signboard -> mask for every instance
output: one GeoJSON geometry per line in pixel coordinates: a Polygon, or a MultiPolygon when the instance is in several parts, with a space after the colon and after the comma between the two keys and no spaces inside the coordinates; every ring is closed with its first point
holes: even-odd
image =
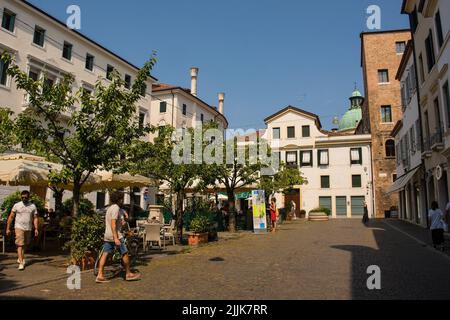
{"type": "Polygon", "coordinates": [[[253,218],[254,232],[257,233],[267,232],[266,208],[264,190],[252,190],[252,198],[253,218]]]}

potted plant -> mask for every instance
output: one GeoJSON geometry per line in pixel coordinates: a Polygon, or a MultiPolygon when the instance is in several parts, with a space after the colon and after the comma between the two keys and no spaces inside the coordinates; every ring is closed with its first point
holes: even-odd
{"type": "Polygon", "coordinates": [[[309,213],[308,221],[328,221],[331,214],[331,211],[327,208],[323,208],[319,207],[319,208],[312,209],[309,213]]]}
{"type": "Polygon", "coordinates": [[[304,210],[300,210],[300,218],[302,219],[306,217],[306,211],[304,210]]]}
{"type": "Polygon", "coordinates": [[[210,224],[210,220],[205,216],[195,216],[191,221],[190,228],[190,232],[188,235],[188,241],[189,245],[194,246],[204,243],[208,243],[208,239],[210,224]]]}
{"type": "Polygon", "coordinates": [[[73,220],[71,228],[71,239],[65,244],[64,249],[70,249],[70,253],[71,263],[80,266],[81,270],[85,270],[93,268],[95,263],[97,253],[100,249],[103,243],[104,233],[105,228],[104,225],[104,220],[99,214],[91,214],[89,215],[82,215],[73,220]]]}

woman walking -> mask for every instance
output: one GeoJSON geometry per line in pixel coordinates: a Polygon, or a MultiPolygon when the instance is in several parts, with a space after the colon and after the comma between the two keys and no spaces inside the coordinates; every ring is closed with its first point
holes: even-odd
{"type": "Polygon", "coordinates": [[[276,199],[274,198],[271,199],[270,210],[270,214],[272,226],[272,232],[274,232],[276,231],[277,223],[277,214],[276,199]]]}
{"type": "Polygon", "coordinates": [[[432,237],[433,247],[442,251],[444,251],[444,215],[442,211],[438,207],[438,203],[434,200],[431,205],[431,208],[428,215],[430,226],[431,233],[432,237]]]}

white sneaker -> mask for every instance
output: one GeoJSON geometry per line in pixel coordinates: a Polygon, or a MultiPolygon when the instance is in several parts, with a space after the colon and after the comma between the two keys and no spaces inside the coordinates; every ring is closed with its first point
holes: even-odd
{"type": "Polygon", "coordinates": [[[25,269],[24,264],[19,264],[18,270],[23,271],[25,269]]]}
{"type": "MultiPolygon", "coordinates": [[[[25,263],[25,259],[24,259],[22,264],[25,266],[26,262],[25,263]]],[[[18,258],[17,263],[20,264],[21,264],[20,260],[18,258]]]]}

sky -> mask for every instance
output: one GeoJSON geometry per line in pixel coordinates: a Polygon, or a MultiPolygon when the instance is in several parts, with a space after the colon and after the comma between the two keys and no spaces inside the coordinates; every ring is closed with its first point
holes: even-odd
{"type": "Polygon", "coordinates": [[[349,107],[348,98],[356,85],[363,94],[362,70],[360,64],[360,33],[368,30],[366,22],[369,15],[366,11],[370,5],[378,5],[381,9],[381,30],[409,28],[407,16],[400,13],[402,0],[313,0],[172,0],[168,1],[140,0],[29,0],[35,5],[62,21],[68,19],[67,6],[74,4],[81,7],[81,32],[137,66],[142,66],[155,49],[157,53],[158,62],[152,73],[159,81],[190,88],[190,67],[199,67],[198,96],[209,104],[218,106],[217,92],[225,92],[225,113],[231,128],[254,129],[266,128],[263,119],[291,104],[319,115],[324,129],[331,129],[333,117],[343,115],[349,107]]]}

